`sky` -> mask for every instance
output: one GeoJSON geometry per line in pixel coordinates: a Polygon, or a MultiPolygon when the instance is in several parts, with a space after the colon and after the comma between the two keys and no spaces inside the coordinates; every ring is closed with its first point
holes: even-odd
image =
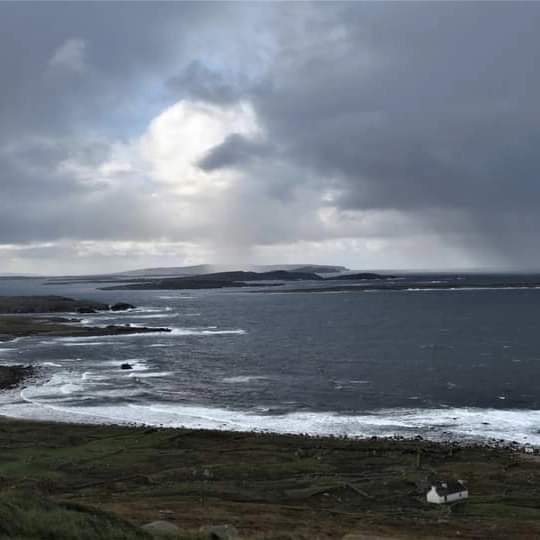
{"type": "Polygon", "coordinates": [[[127,270],[141,267],[220,263],[231,265],[297,263],[341,264],[356,269],[440,269],[540,270],[540,108],[540,2],[297,2],[92,3],[0,2],[0,273],[79,274],[127,270]]]}

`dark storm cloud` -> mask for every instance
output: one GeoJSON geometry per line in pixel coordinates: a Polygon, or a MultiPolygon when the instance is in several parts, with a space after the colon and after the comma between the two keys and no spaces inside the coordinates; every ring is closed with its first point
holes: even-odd
{"type": "Polygon", "coordinates": [[[2,79],[2,91],[0,95],[0,113],[2,120],[0,138],[25,131],[50,133],[59,130],[78,130],[98,127],[109,132],[121,133],[138,118],[132,109],[126,111],[126,105],[140,98],[139,107],[146,123],[148,107],[164,106],[151,102],[157,96],[147,95],[147,86],[156,84],[154,79],[163,77],[179,63],[184,63],[191,53],[186,47],[184,37],[190,35],[189,29],[196,27],[202,32],[221,18],[227,20],[228,6],[216,11],[210,4],[196,2],[174,3],[132,2],[83,2],[65,3],[43,2],[2,3],[0,7],[0,71],[2,79]],[[77,41],[83,44],[82,56],[85,66],[81,72],[51,63],[54,53],[69,41],[77,41]]]}
{"type": "Polygon", "coordinates": [[[233,134],[226,137],[223,142],[210,150],[197,165],[205,171],[211,171],[216,169],[232,167],[238,164],[246,164],[260,157],[268,156],[272,154],[272,147],[267,143],[251,139],[239,134],[233,134]]]}
{"type": "MultiPolygon", "coordinates": [[[[252,100],[270,139],[290,161],[328,178],[328,186],[336,190],[335,204],[343,210],[395,210],[415,213],[427,226],[448,233],[462,228],[436,214],[436,210],[456,212],[467,220],[470,229],[460,232],[463,244],[479,235],[497,250],[518,255],[523,245],[523,256],[529,259],[540,225],[537,209],[540,199],[540,117],[536,101],[540,91],[540,5],[533,3],[382,3],[348,4],[316,6],[286,6],[281,20],[281,52],[269,76],[268,92],[252,93],[252,100]]],[[[213,154],[227,153],[228,143],[213,154]]]]}
{"type": "Polygon", "coordinates": [[[212,69],[198,61],[193,61],[183,70],[181,74],[171,78],[167,83],[170,90],[177,96],[182,98],[195,99],[221,104],[228,104],[237,101],[247,95],[247,80],[242,81],[236,80],[231,76],[227,78],[224,74],[212,69]]]}
{"type": "MultiPolygon", "coordinates": [[[[143,173],[111,187],[100,173],[91,179],[58,165],[68,160],[97,170],[111,152],[107,136],[125,142],[175,100],[206,102],[227,109],[241,102],[253,108],[262,134],[255,138],[231,133],[197,163],[206,174],[233,169],[244,174],[228,197],[230,206],[238,208],[235,230],[241,231],[258,214],[265,225],[259,236],[247,238],[246,243],[291,241],[294,236],[323,241],[341,236],[362,236],[362,227],[337,227],[356,213],[388,212],[406,215],[410,221],[470,251],[471,264],[482,264],[496,259],[520,267],[539,266],[540,257],[534,248],[540,224],[537,208],[540,201],[540,115],[537,102],[540,91],[540,5],[536,3],[414,3],[410,2],[235,4],[231,3],[0,3],[0,149],[0,242],[20,242],[70,237],[88,239],[147,239],[186,234],[159,221],[159,207],[150,212],[148,183],[143,173]],[[265,213],[269,199],[279,202],[283,218],[288,207],[301,225],[285,234],[265,213]],[[326,228],[317,217],[319,206],[336,210],[336,225],[326,228]],[[105,139],[103,146],[76,141],[97,133],[105,139]],[[114,215],[118,200],[123,200],[123,215],[114,215]],[[109,222],[102,217],[108,212],[113,214],[109,222]]],[[[402,226],[400,235],[418,234],[402,226]]],[[[388,223],[380,228],[385,237],[388,223]]]]}
{"type": "Polygon", "coordinates": [[[282,141],[292,157],[327,173],[341,176],[347,195],[343,204],[360,208],[403,208],[431,206],[485,207],[505,205],[510,201],[521,202],[538,195],[538,157],[534,151],[540,132],[535,102],[540,89],[539,46],[540,7],[533,4],[424,4],[349,5],[325,23],[335,27],[338,37],[327,45],[286,60],[292,64],[278,73],[274,92],[257,101],[258,110],[265,121],[272,139],[282,141]]]}

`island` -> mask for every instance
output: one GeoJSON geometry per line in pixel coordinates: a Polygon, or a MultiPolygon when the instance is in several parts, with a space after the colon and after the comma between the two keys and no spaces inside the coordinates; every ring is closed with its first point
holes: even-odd
{"type": "Polygon", "coordinates": [[[190,289],[211,289],[244,287],[256,285],[275,286],[287,281],[325,281],[322,277],[315,273],[279,270],[264,272],[236,271],[211,273],[193,276],[142,279],[125,285],[117,285],[101,288],[101,290],[167,290],[190,289]]]}

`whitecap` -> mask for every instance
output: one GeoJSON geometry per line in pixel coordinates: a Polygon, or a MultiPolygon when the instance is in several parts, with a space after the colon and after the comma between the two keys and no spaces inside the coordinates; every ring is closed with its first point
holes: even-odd
{"type": "Polygon", "coordinates": [[[263,380],[267,379],[268,377],[263,376],[259,376],[251,375],[253,376],[246,375],[248,376],[236,376],[224,378],[223,381],[225,383],[235,384],[238,383],[248,383],[252,381],[263,380]]]}
{"type": "Polygon", "coordinates": [[[507,410],[468,408],[418,409],[406,408],[380,410],[376,412],[344,415],[333,412],[293,412],[285,414],[264,414],[246,411],[193,405],[183,405],[158,403],[91,406],[83,404],[73,407],[40,399],[26,389],[20,395],[27,403],[26,407],[10,404],[0,405],[0,414],[27,418],[93,422],[130,423],[176,427],[246,431],[260,431],[280,433],[306,433],[314,435],[345,435],[351,437],[390,436],[396,435],[411,437],[420,434],[426,438],[434,440],[486,441],[497,440],[527,442],[536,446],[540,446],[540,434],[537,429],[540,422],[540,410],[507,410]]]}
{"type": "Polygon", "coordinates": [[[155,307],[149,306],[147,307],[141,307],[130,310],[129,311],[130,314],[141,313],[156,313],[164,311],[172,311],[173,308],[169,306],[159,307],[155,307]]]}
{"type": "Polygon", "coordinates": [[[195,335],[237,335],[242,335],[246,334],[246,330],[242,329],[218,330],[214,325],[213,327],[199,328],[172,328],[170,335],[182,336],[195,335]]]}
{"type": "Polygon", "coordinates": [[[75,392],[83,390],[82,386],[76,384],[70,383],[69,383],[62,385],[60,388],[60,392],[67,395],[71,394],[75,392]]]}
{"type": "Polygon", "coordinates": [[[128,377],[133,378],[151,378],[164,377],[169,376],[174,374],[174,372],[173,372],[167,371],[169,372],[160,372],[138,373],[129,373],[128,377]]]}
{"type": "MultiPolygon", "coordinates": [[[[154,313],[150,314],[147,314],[137,315],[129,318],[134,319],[155,319],[166,318],[175,317],[178,315],[175,313],[154,313]]],[[[124,317],[123,320],[125,319],[124,317]]]]}

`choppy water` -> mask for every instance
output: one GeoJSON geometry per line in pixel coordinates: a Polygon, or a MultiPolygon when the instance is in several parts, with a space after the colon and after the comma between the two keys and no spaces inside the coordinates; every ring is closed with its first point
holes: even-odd
{"type": "Polygon", "coordinates": [[[61,294],[110,302],[128,301],[141,307],[129,313],[87,315],[83,321],[89,325],[123,323],[174,328],[172,333],[90,338],[30,338],[0,345],[0,363],[30,363],[41,366],[42,376],[25,388],[1,396],[0,413],[14,416],[79,421],[141,422],[158,425],[355,435],[423,435],[438,439],[492,437],[540,444],[540,289],[410,291],[274,294],[254,293],[249,290],[188,291],[97,291],[93,285],[45,286],[38,280],[0,280],[0,294],[61,294]],[[134,365],[129,372],[119,369],[124,361],[134,365]]]}

